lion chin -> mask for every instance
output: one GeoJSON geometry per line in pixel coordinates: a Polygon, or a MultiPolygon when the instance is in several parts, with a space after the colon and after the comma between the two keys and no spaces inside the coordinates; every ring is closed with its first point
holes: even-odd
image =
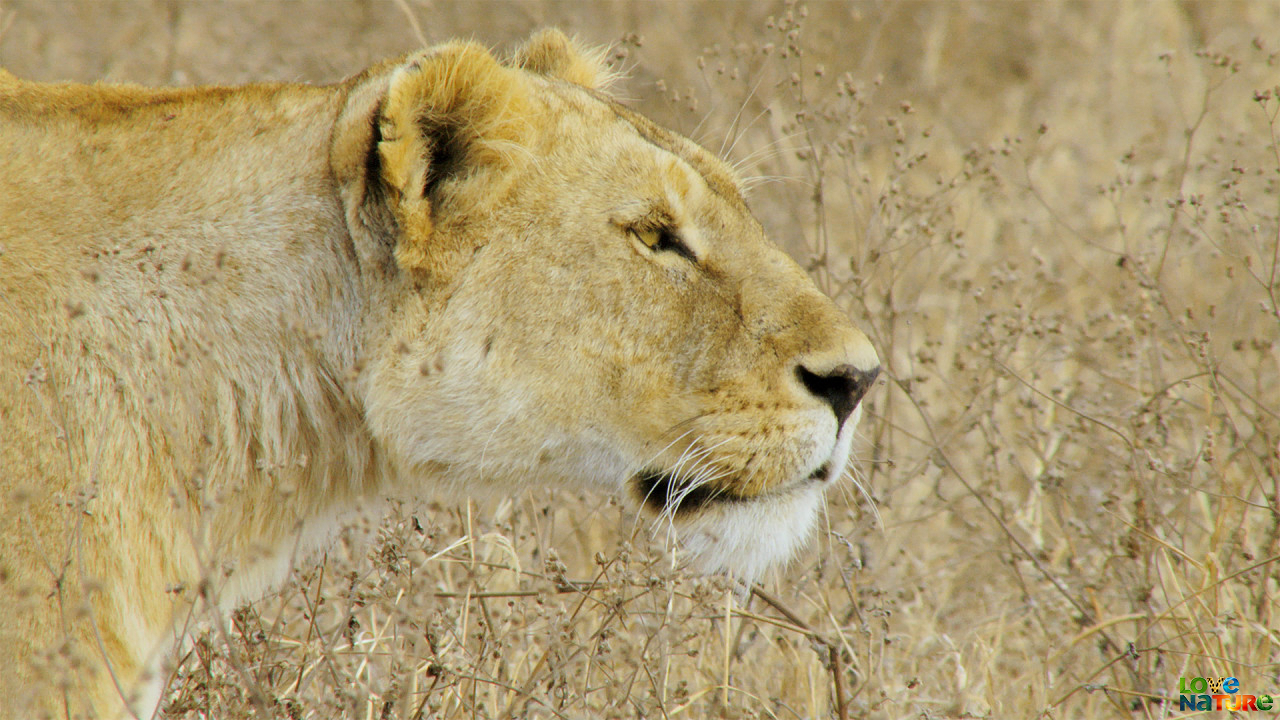
{"type": "Polygon", "coordinates": [[[868,338],[767,235],[748,207],[742,182],[725,162],[611,97],[604,52],[582,47],[557,31],[543,31],[504,57],[470,42],[451,42],[389,60],[333,85],[278,84],[185,88],[31,83],[0,73],[0,513],[0,717],[153,716],[167,661],[183,641],[184,620],[256,600],[287,575],[294,559],[332,539],[337,518],[390,497],[424,497],[582,485],[627,496],[656,529],[676,536],[696,568],[749,582],[788,561],[810,536],[826,492],[844,476],[856,423],[880,365],[868,338]]]}
{"type": "Polygon", "coordinates": [[[703,509],[696,517],[677,521],[680,542],[693,558],[693,567],[701,572],[725,574],[741,582],[749,584],[759,579],[768,571],[788,563],[809,537],[824,501],[825,488],[814,483],[750,501],[719,503],[703,509]]]}
{"type": "Polygon", "coordinates": [[[840,479],[849,460],[852,430],[862,413],[859,406],[847,424],[847,430],[837,437],[829,457],[824,457],[813,470],[782,485],[754,495],[744,496],[728,488],[744,485],[740,480],[722,485],[700,482],[684,468],[677,472],[648,468],[632,479],[632,494],[645,512],[656,517],[655,525],[660,531],[664,523],[674,534],[680,548],[687,553],[692,568],[704,574],[724,574],[745,585],[758,581],[769,571],[785,566],[806,543],[823,508],[827,490],[840,479]]]}

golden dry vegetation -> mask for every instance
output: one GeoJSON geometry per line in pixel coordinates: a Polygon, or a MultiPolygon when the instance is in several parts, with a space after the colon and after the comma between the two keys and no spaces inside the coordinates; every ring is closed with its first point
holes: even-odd
{"type": "Polygon", "coordinates": [[[1251,693],[1280,692],[1280,240],[1280,138],[1280,4],[1261,2],[928,3],[306,2],[32,2],[0,2],[0,65],[25,78],[181,83],[338,79],[372,60],[461,34],[500,47],[547,23],[614,46],[628,102],[736,161],[756,183],[751,203],[771,231],[868,332],[884,359],[887,378],[871,397],[855,469],[866,495],[849,486],[832,494],[823,528],[806,553],[753,594],[683,573],[664,536],[608,498],[548,492],[395,510],[390,521],[355,527],[278,593],[206,629],[174,668],[166,718],[702,718],[1008,718],[1177,717],[1178,677],[1235,675],[1251,693]]]}

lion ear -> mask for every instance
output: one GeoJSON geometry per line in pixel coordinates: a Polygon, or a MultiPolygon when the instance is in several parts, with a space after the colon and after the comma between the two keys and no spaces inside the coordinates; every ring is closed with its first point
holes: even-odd
{"type": "MultiPolygon", "coordinates": [[[[340,114],[331,151],[335,174],[345,189],[349,223],[358,222],[381,237],[394,236],[395,260],[402,267],[431,271],[462,249],[443,247],[434,235],[436,188],[446,179],[503,167],[524,146],[530,102],[528,84],[519,73],[500,64],[487,50],[471,42],[455,42],[439,46],[399,61],[372,68],[353,82],[344,111],[340,114]],[[387,218],[394,220],[394,229],[385,228],[387,218]],[[364,161],[356,162],[361,145],[364,161]]],[[[452,198],[450,206],[460,208],[461,199],[452,198]]]]}
{"type": "Polygon", "coordinates": [[[595,48],[585,45],[554,28],[548,28],[534,34],[514,52],[510,60],[512,66],[593,89],[605,90],[617,78],[616,74],[609,70],[605,62],[607,48],[595,48]]]}
{"type": "Polygon", "coordinates": [[[485,48],[470,42],[449,43],[418,55],[392,73],[379,121],[378,151],[383,182],[390,188],[402,236],[395,255],[402,266],[426,267],[446,261],[452,250],[432,241],[432,189],[446,178],[504,164],[516,148],[523,147],[530,109],[529,88],[518,74],[502,66],[485,48]]]}

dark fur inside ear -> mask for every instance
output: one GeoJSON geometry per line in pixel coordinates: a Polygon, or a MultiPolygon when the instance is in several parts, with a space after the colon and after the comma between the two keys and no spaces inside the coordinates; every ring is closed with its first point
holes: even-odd
{"type": "MultiPolygon", "coordinates": [[[[377,114],[369,117],[369,143],[364,153],[364,166],[365,192],[361,209],[361,217],[366,227],[382,246],[393,248],[397,232],[395,218],[386,201],[388,195],[382,179],[382,162],[378,147],[381,140],[381,132],[377,114]]],[[[381,103],[376,112],[381,113],[381,103]]]]}
{"type": "Polygon", "coordinates": [[[386,202],[387,193],[382,178],[382,161],[377,149],[381,139],[380,118],[387,85],[386,64],[374,67],[349,81],[345,104],[335,122],[330,141],[330,168],[337,185],[348,227],[356,244],[355,250],[363,263],[389,264],[398,232],[396,221],[386,202]],[[369,238],[373,243],[362,243],[358,238],[369,238]]]}
{"type": "Polygon", "coordinates": [[[429,198],[441,182],[459,172],[462,167],[462,160],[465,150],[458,146],[459,140],[457,132],[446,126],[439,126],[435,128],[424,128],[424,135],[429,138],[430,158],[422,190],[422,196],[429,198]]]}
{"type": "Polygon", "coordinates": [[[367,141],[363,150],[364,160],[364,176],[367,184],[381,185],[381,169],[382,165],[378,147],[382,139],[381,130],[379,120],[382,110],[382,105],[380,101],[374,111],[367,119],[368,125],[368,134],[367,141]]]}

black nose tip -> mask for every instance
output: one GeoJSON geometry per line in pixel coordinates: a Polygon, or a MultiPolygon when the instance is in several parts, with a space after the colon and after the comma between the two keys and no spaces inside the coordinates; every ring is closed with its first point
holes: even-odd
{"type": "Polygon", "coordinates": [[[796,372],[800,381],[811,393],[831,406],[841,429],[849,416],[856,407],[879,374],[879,366],[869,370],[861,370],[848,364],[839,366],[821,374],[815,373],[802,366],[798,366],[796,372]]]}

